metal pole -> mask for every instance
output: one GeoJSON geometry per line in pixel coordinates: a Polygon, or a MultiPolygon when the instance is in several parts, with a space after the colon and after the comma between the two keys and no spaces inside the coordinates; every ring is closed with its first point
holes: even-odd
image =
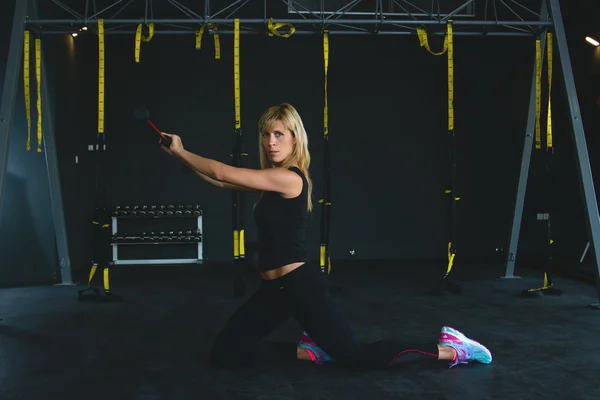
{"type": "MultiPolygon", "coordinates": [[[[50,194],[56,240],[56,244],[58,253],[62,285],[73,285],[71,264],[70,260],[63,205],[62,194],[55,141],[54,130],[54,124],[47,81],[48,77],[46,68],[43,48],[40,49],[41,69],[41,89],[43,121],[45,121],[44,132],[43,136],[50,194]]],[[[37,16],[37,0],[33,0],[32,15],[37,16]]]]}
{"type": "MultiPolygon", "coordinates": [[[[554,22],[559,59],[561,64],[568,102],[568,107],[572,125],[572,133],[576,151],[578,169],[584,207],[586,212],[587,222],[586,226],[590,243],[591,254],[595,266],[597,294],[600,301],[600,254],[596,246],[600,243],[600,220],[590,163],[587,148],[583,126],[570,57],[559,1],[555,0],[549,0],[551,15],[554,22]]],[[[600,304],[592,304],[593,308],[600,309],[600,304]]]]}
{"type": "Polygon", "coordinates": [[[16,100],[17,90],[17,84],[20,72],[19,67],[22,63],[23,45],[23,35],[28,8],[30,0],[14,0],[15,7],[9,52],[6,67],[2,98],[0,108],[0,211],[2,208],[2,196],[4,180],[7,167],[8,154],[10,142],[11,125],[13,114],[13,106],[16,100]]]}
{"type": "MultiPolygon", "coordinates": [[[[175,24],[195,26],[211,23],[214,24],[224,24],[233,25],[234,18],[222,19],[217,18],[213,19],[198,18],[176,19],[165,19],[156,18],[147,20],[139,19],[104,19],[104,25],[113,24],[141,24],[152,23],[156,25],[165,24],[175,24]]],[[[327,19],[323,24],[328,25],[410,25],[414,26],[431,25],[445,26],[448,21],[431,19],[414,20],[404,19],[393,20],[389,19],[382,20],[366,19],[327,19]]],[[[467,26],[508,26],[535,27],[552,26],[552,21],[536,20],[527,21],[519,20],[505,20],[501,21],[491,20],[457,20],[453,22],[454,25],[467,26]]],[[[81,19],[32,19],[27,22],[31,25],[67,25],[71,24],[76,26],[96,24],[98,20],[92,19],[85,20],[81,19]]],[[[320,24],[323,20],[316,18],[290,19],[282,19],[274,18],[272,22],[297,25],[316,24],[320,24]]],[[[249,24],[265,25],[265,19],[240,19],[240,24],[249,24]]]]}
{"type": "MultiPolygon", "coordinates": [[[[530,162],[534,138],[536,114],[536,66],[534,60],[528,117],[527,121],[525,138],[523,148],[521,166],[514,211],[508,252],[506,262],[506,270],[504,278],[518,278],[514,274],[518,244],[520,235],[520,231],[526,191],[529,173],[530,162]]],[[[545,20],[548,16],[547,1],[543,0],[541,7],[541,17],[545,20]]],[[[541,45],[541,49],[544,49],[546,45],[546,37],[545,32],[540,35],[541,45]]],[[[541,59],[543,65],[545,54],[542,50],[541,59]]]]}
{"type": "MultiPolygon", "coordinates": [[[[406,31],[378,31],[377,33],[368,31],[349,30],[345,31],[334,31],[328,31],[330,36],[335,35],[369,35],[378,36],[401,35],[406,35],[417,36],[417,32],[408,30],[406,31]]],[[[488,36],[511,37],[531,37],[535,33],[509,32],[480,32],[474,31],[472,32],[454,32],[453,36],[488,36]]],[[[154,32],[154,36],[161,35],[189,35],[191,36],[195,34],[195,30],[185,30],[158,30],[154,32]]],[[[135,35],[135,30],[115,30],[105,31],[105,35],[135,35]]],[[[304,35],[320,35],[323,33],[318,30],[302,31],[296,30],[293,36],[304,35]]],[[[42,31],[42,35],[68,35],[72,33],[71,31],[42,31]]],[[[263,31],[256,30],[250,31],[247,30],[240,32],[240,35],[265,34],[263,31]]],[[[234,35],[234,30],[219,30],[218,35],[234,35]]],[[[446,34],[445,32],[431,32],[430,35],[435,36],[442,36],[446,34]]]]}

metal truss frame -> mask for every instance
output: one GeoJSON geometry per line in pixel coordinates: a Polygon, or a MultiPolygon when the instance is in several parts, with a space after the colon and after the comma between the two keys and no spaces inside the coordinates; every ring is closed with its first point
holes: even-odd
{"type": "MultiPolygon", "coordinates": [[[[233,18],[239,19],[241,34],[265,34],[269,32],[268,24],[270,19],[275,23],[295,26],[295,35],[320,34],[326,29],[330,35],[415,35],[418,27],[445,26],[450,19],[454,22],[454,35],[519,36],[532,36],[541,28],[553,26],[551,21],[529,7],[527,3],[536,3],[540,0],[455,0],[456,5],[442,12],[442,7],[448,1],[440,0],[427,1],[430,7],[415,5],[416,0],[349,0],[339,9],[325,9],[326,0],[204,0],[202,11],[195,1],[195,9],[181,3],[185,0],[148,0],[132,5],[132,0],[109,0],[112,2],[99,10],[94,0],[53,0],[46,5],[48,18],[32,19],[26,22],[28,26],[43,33],[61,34],[70,33],[84,26],[93,26],[100,17],[104,20],[106,35],[117,34],[133,34],[139,23],[154,23],[154,34],[194,34],[200,26],[218,27],[218,34],[233,34],[233,18]],[[305,6],[306,2],[319,4],[318,10],[305,6]],[[64,13],[64,18],[57,18],[57,11],[64,13]],[[170,17],[156,17],[160,14],[170,17]]],[[[444,34],[443,28],[437,33],[433,28],[431,34],[444,34]]]]}
{"type": "MultiPolygon", "coordinates": [[[[47,0],[38,14],[36,0],[17,0],[0,113],[0,202],[2,198],[2,186],[7,161],[13,105],[16,95],[23,41],[23,29],[30,29],[40,35],[51,34],[70,34],[86,27],[93,32],[99,18],[103,18],[106,34],[134,34],[139,24],[154,24],[154,34],[193,34],[201,27],[207,27],[210,33],[231,34],[234,18],[240,22],[241,34],[272,34],[272,23],[295,28],[294,35],[310,34],[349,35],[417,35],[417,28],[427,27],[429,34],[445,35],[445,26],[452,20],[455,35],[506,36],[521,36],[543,39],[546,32],[553,31],[567,97],[572,139],[575,145],[582,204],[585,211],[590,254],[596,275],[598,298],[600,295],[600,220],[589,158],[559,0],[465,0],[454,9],[441,12],[442,0],[433,0],[431,9],[415,6],[416,0],[370,0],[374,7],[371,13],[364,10],[364,1],[350,0],[339,10],[325,10],[325,0],[205,0],[203,10],[199,11],[182,4],[182,0],[145,0],[143,9],[132,7],[133,0],[107,0],[103,7],[96,7],[96,0],[47,0]],[[318,2],[320,9],[311,9],[301,4],[309,1],[318,2]],[[65,13],[62,17],[52,11],[52,7],[65,13]],[[527,4],[536,3],[538,12],[527,4]]],[[[532,83],[527,124],[524,128],[524,143],[507,259],[505,278],[514,278],[515,265],[533,142],[535,118],[535,82],[532,83]]],[[[64,282],[71,282],[70,269],[56,155],[53,129],[46,130],[46,149],[58,247],[64,282]]],[[[600,310],[600,304],[590,305],[600,310]]]]}

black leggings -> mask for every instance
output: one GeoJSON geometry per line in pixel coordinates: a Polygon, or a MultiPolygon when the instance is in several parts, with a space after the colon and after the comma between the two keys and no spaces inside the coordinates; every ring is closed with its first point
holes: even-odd
{"type": "MultiPolygon", "coordinates": [[[[211,361],[214,365],[222,367],[237,367],[251,365],[258,359],[261,351],[261,341],[281,324],[290,318],[295,319],[315,342],[338,363],[353,369],[380,368],[388,367],[421,358],[437,359],[439,349],[433,339],[426,344],[417,347],[400,342],[382,341],[371,343],[360,343],[353,329],[330,294],[326,280],[319,267],[311,263],[307,263],[280,278],[273,280],[263,280],[258,290],[234,313],[218,336],[211,352],[211,361]]],[[[296,358],[295,345],[294,350],[290,349],[289,358],[296,358]]]]}

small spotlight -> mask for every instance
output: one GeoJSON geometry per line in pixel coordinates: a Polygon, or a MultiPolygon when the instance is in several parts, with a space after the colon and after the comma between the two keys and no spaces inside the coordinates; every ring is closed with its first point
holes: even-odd
{"type": "Polygon", "coordinates": [[[593,38],[588,36],[587,38],[586,36],[586,41],[593,45],[594,46],[600,46],[600,42],[597,40],[593,38]]]}
{"type": "Polygon", "coordinates": [[[71,34],[73,37],[77,37],[79,35],[77,34],[79,33],[75,32],[71,34]]]}
{"type": "Polygon", "coordinates": [[[84,26],[80,29],[83,31],[87,31],[88,30],[87,26],[84,26]]]}

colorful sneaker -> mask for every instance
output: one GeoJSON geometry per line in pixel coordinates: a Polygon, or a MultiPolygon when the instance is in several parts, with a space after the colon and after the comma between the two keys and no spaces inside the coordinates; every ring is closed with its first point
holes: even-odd
{"type": "Polygon", "coordinates": [[[459,331],[453,328],[447,326],[443,326],[441,332],[439,341],[439,345],[452,347],[456,351],[456,355],[450,364],[450,368],[451,368],[458,364],[467,364],[471,361],[476,361],[482,363],[488,364],[492,362],[492,356],[490,351],[486,347],[475,341],[467,337],[459,331]]]}
{"type": "Polygon", "coordinates": [[[311,358],[312,361],[317,364],[324,364],[322,363],[333,361],[333,359],[326,353],[310,338],[306,332],[303,332],[298,347],[305,349],[311,358]]]}

